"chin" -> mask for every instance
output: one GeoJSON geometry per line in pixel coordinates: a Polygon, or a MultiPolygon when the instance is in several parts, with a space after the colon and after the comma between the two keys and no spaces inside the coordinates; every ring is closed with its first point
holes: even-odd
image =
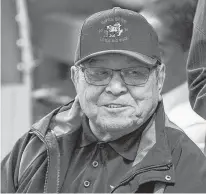
{"type": "Polygon", "coordinates": [[[110,118],[104,117],[106,118],[101,118],[97,120],[97,125],[98,125],[102,128],[107,131],[115,131],[120,130],[118,131],[127,130],[131,128],[134,128],[135,122],[130,118],[110,118]]]}

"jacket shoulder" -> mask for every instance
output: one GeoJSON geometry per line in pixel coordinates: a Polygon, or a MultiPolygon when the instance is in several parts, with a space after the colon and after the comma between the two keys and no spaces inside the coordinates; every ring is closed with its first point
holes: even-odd
{"type": "Polygon", "coordinates": [[[200,149],[187,135],[183,130],[176,125],[170,121],[167,121],[166,127],[165,129],[167,136],[168,144],[171,149],[171,153],[172,152],[176,149],[181,149],[187,151],[191,153],[193,152],[195,153],[199,153],[203,154],[200,149]]]}

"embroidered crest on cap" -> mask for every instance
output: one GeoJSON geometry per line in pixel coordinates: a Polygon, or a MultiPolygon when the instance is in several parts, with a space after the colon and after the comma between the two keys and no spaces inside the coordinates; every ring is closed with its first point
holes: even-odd
{"type": "Polygon", "coordinates": [[[114,17],[116,18],[108,18],[100,22],[105,26],[103,28],[99,29],[99,33],[101,34],[100,39],[101,42],[107,42],[105,43],[114,42],[122,42],[129,39],[128,38],[128,37],[123,34],[128,31],[128,28],[125,28],[125,24],[128,22],[124,19],[119,17],[114,17]],[[114,23],[111,23],[112,22],[114,23]]]}
{"type": "Polygon", "coordinates": [[[118,22],[117,21],[114,25],[110,25],[106,26],[106,30],[104,31],[107,38],[108,37],[113,37],[120,36],[122,34],[123,30],[122,28],[121,30],[121,26],[123,26],[118,22]]]}

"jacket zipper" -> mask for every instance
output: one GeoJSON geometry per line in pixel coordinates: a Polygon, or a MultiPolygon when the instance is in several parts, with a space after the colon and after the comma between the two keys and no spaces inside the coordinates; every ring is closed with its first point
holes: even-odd
{"type": "Polygon", "coordinates": [[[113,188],[111,192],[112,193],[119,187],[130,181],[132,179],[137,175],[145,172],[150,170],[158,168],[157,170],[161,171],[165,170],[169,170],[171,168],[172,164],[173,163],[169,163],[167,164],[161,165],[157,165],[146,167],[140,169],[130,176],[125,178],[124,180],[120,182],[120,184],[113,188]]]}
{"type": "Polygon", "coordinates": [[[48,173],[49,167],[48,169],[50,161],[49,156],[49,145],[48,147],[46,140],[45,142],[44,138],[41,133],[36,130],[34,131],[32,131],[32,133],[37,135],[40,139],[46,146],[47,151],[47,155],[48,167],[47,168],[45,181],[44,188],[44,193],[47,193],[47,188],[46,187],[48,180],[48,173]]]}

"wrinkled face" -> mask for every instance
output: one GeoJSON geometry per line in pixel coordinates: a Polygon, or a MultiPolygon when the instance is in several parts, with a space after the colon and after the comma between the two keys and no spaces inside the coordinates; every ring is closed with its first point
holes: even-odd
{"type": "MultiPolygon", "coordinates": [[[[116,132],[124,134],[130,133],[136,129],[141,125],[151,116],[155,109],[161,97],[160,93],[161,91],[164,79],[164,67],[158,74],[156,69],[151,71],[147,82],[145,85],[138,86],[134,86],[126,85],[122,79],[119,72],[113,72],[113,76],[110,82],[105,86],[97,86],[88,84],[85,78],[81,68],[73,67],[71,68],[72,75],[72,79],[76,88],[77,93],[79,96],[80,104],[83,111],[87,116],[92,124],[96,127],[107,132],[114,133],[116,132]]],[[[118,69],[141,66],[144,64],[130,57],[118,54],[105,54],[94,58],[87,63],[83,64],[84,66],[89,67],[101,67],[105,68],[118,69]]]]}

